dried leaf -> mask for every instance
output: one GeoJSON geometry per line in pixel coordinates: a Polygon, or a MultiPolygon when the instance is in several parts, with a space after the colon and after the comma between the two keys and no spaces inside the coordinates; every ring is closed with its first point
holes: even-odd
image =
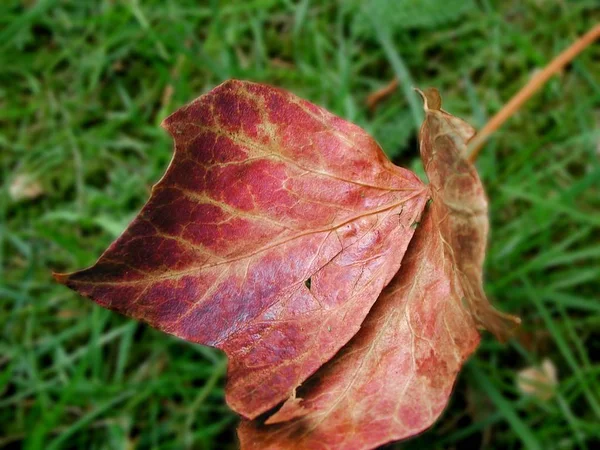
{"type": "Polygon", "coordinates": [[[291,396],[294,390],[352,338],[382,290],[397,271],[414,230],[410,225],[418,221],[428,196],[427,189],[412,172],[392,165],[374,140],[360,128],[286,92],[254,83],[229,81],[176,112],[163,123],[175,140],[175,153],[169,169],[136,219],[93,267],[67,275],[57,275],[58,280],[101,305],[146,322],[159,329],[193,342],[214,346],[225,351],[229,359],[226,395],[229,406],[246,417],[253,418],[291,396]]]}
{"type": "Polygon", "coordinates": [[[475,168],[466,158],[466,143],[475,135],[475,130],[467,123],[441,109],[441,98],[437,90],[431,89],[419,93],[423,96],[426,115],[420,134],[420,143],[421,157],[432,189],[433,210],[440,211],[440,220],[437,224],[437,230],[446,244],[445,263],[452,265],[455,275],[464,295],[463,300],[478,326],[491,332],[501,341],[505,341],[520,322],[517,317],[499,312],[490,305],[483,289],[483,266],[489,229],[488,205],[483,186],[475,168]]]}
{"type": "MultiPolygon", "coordinates": [[[[243,422],[238,432],[243,450],[266,449],[367,449],[417,434],[431,425],[444,409],[452,389],[455,378],[464,360],[477,346],[479,337],[471,317],[461,304],[461,292],[455,294],[451,267],[439,263],[444,257],[444,243],[435,229],[436,214],[427,213],[410,245],[400,271],[378,300],[355,338],[299,392],[307,396],[297,405],[303,410],[301,419],[276,425],[263,425],[258,422],[243,422]]],[[[268,420],[270,424],[295,416],[286,402],[281,410],[268,420]],[[286,417],[277,417],[285,409],[286,417]]]]}
{"type": "Polygon", "coordinates": [[[487,199],[475,168],[465,159],[466,143],[474,134],[472,126],[442,110],[438,91],[424,91],[426,117],[421,130],[421,154],[431,186],[424,186],[413,173],[390,164],[377,144],[362,129],[288,93],[253,83],[229,81],[169,117],[163,124],[175,139],[175,156],[142,212],[92,268],[56,278],[101,305],[142,320],[177,337],[223,349],[229,357],[227,401],[237,411],[251,420],[284,401],[281,407],[264,420],[243,421],[239,433],[243,449],[366,449],[415,435],[430,426],[444,410],[460,367],[479,344],[478,328],[486,328],[505,340],[519,319],[496,311],[489,303],[482,288],[482,269],[488,232],[487,199]]]}
{"type": "Polygon", "coordinates": [[[464,157],[466,142],[474,133],[469,125],[441,110],[441,100],[436,90],[424,93],[426,116],[421,132],[421,152],[432,189],[432,203],[425,213],[397,275],[378,300],[357,335],[339,354],[300,389],[300,397],[288,402],[263,425],[258,421],[242,423],[239,434],[243,449],[306,449],[323,448],[366,449],[415,435],[430,426],[444,409],[461,366],[479,343],[478,325],[489,325],[499,336],[506,337],[505,319],[512,325],[511,318],[495,311],[488,303],[481,286],[481,274],[487,230],[487,205],[481,183],[474,168],[464,157]]]}

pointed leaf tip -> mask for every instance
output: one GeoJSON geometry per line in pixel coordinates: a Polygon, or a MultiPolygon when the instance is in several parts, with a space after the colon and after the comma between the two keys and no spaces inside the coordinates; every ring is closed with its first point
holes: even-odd
{"type": "Polygon", "coordinates": [[[491,333],[497,338],[499,342],[504,343],[508,341],[514,334],[521,324],[521,320],[519,317],[496,310],[491,304],[488,304],[483,307],[483,311],[477,315],[476,319],[479,325],[491,333]]]}
{"type": "Polygon", "coordinates": [[[67,283],[69,276],[69,274],[63,273],[52,272],[52,277],[59,283],[64,285],[67,283]]]}
{"type": "Polygon", "coordinates": [[[424,103],[424,109],[426,112],[430,110],[434,110],[438,111],[441,110],[441,106],[442,102],[440,92],[435,88],[431,87],[422,91],[418,88],[414,88],[419,94],[422,98],[424,103]]]}

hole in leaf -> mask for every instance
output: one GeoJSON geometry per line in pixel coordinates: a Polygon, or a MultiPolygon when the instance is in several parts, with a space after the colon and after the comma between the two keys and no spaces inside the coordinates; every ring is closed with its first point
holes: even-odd
{"type": "Polygon", "coordinates": [[[310,290],[311,288],[311,279],[310,277],[304,282],[306,283],[304,283],[306,287],[310,290]]]}

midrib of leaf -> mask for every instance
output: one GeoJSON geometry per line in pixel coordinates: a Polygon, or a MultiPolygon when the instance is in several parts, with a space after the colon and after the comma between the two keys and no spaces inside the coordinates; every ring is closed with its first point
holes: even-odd
{"type": "Polygon", "coordinates": [[[347,224],[368,216],[379,214],[396,208],[405,203],[426,193],[429,190],[425,187],[422,191],[417,192],[411,196],[404,199],[387,207],[372,211],[356,216],[331,227],[314,230],[296,235],[282,241],[264,247],[252,253],[233,258],[209,265],[187,269],[180,271],[169,271],[165,274],[145,278],[137,280],[117,281],[94,281],[92,282],[84,280],[69,280],[70,283],[79,284],[86,284],[114,286],[123,285],[133,285],[173,279],[207,269],[231,263],[250,258],[287,243],[310,235],[333,231],[347,224]]]}

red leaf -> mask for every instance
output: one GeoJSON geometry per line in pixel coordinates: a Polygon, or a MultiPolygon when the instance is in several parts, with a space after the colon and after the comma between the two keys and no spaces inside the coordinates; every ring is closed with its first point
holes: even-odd
{"type": "Polygon", "coordinates": [[[475,132],[468,124],[442,110],[440,96],[434,89],[424,93],[426,118],[421,130],[421,154],[432,189],[428,189],[410,172],[392,165],[364,131],[293,95],[266,86],[233,81],[224,84],[169,117],[164,123],[175,139],[175,155],[168,170],[139,216],[92,268],[56,278],[100,304],[145,321],[158,328],[188,340],[222,348],[230,359],[227,393],[229,405],[251,419],[287,399],[266,421],[243,421],[239,433],[243,448],[366,449],[419,433],[433,423],[445,407],[459,369],[480,341],[477,328],[487,328],[503,340],[519,319],[496,311],[489,303],[482,288],[482,268],[488,231],[487,200],[476,170],[465,158],[466,143],[475,132]],[[420,225],[418,221],[428,196],[433,200],[420,225]],[[417,231],[404,258],[415,227],[417,231]]]}
{"type": "Polygon", "coordinates": [[[356,337],[301,390],[306,396],[302,401],[295,399],[301,409],[298,414],[286,405],[267,422],[274,423],[300,415],[300,419],[273,425],[261,425],[258,421],[241,423],[239,433],[242,449],[360,449],[373,448],[388,442],[412,436],[429,427],[438,417],[446,405],[456,376],[464,360],[477,346],[480,338],[469,313],[462,307],[460,294],[453,285],[451,266],[440,264],[444,257],[444,242],[436,231],[434,214],[426,214],[407,252],[400,271],[375,304],[356,337]]]}
{"type": "Polygon", "coordinates": [[[435,90],[424,93],[426,117],[421,133],[421,152],[432,189],[432,203],[417,231],[398,273],[371,310],[360,331],[341,352],[300,389],[300,398],[295,396],[263,424],[257,421],[241,423],[239,435],[243,449],[364,449],[412,436],[429,427],[443,411],[460,367],[480,342],[476,326],[486,326],[502,338],[517,319],[497,312],[488,303],[481,286],[483,261],[488,228],[487,203],[481,183],[475,169],[464,157],[466,142],[475,132],[469,125],[441,110],[441,100],[435,90]]]}
{"type": "Polygon", "coordinates": [[[150,200],[120,238],[110,246],[93,267],[75,273],[56,275],[57,279],[101,305],[140,320],[183,339],[220,348],[229,356],[227,400],[232,408],[251,419],[291,396],[293,391],[354,336],[377,297],[396,273],[427,199],[428,191],[415,175],[390,163],[374,140],[360,128],[286,92],[253,83],[228,81],[170,116],[163,124],[175,140],[175,155],[164,177],[154,188],[150,200]]]}

